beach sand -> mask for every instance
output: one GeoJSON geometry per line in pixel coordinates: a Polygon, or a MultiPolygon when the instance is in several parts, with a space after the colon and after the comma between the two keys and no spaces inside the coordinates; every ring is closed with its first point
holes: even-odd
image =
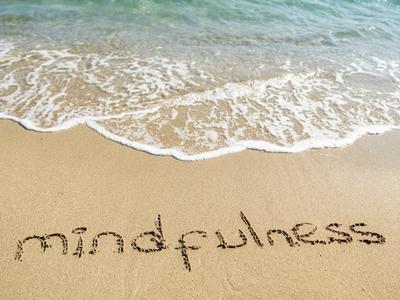
{"type": "MultiPolygon", "coordinates": [[[[92,130],[83,126],[56,133],[38,133],[26,130],[14,122],[2,120],[0,124],[0,273],[0,299],[204,299],[339,298],[400,298],[400,133],[395,131],[378,136],[366,136],[347,148],[314,150],[296,154],[269,153],[247,151],[204,161],[185,162],[169,157],[155,156],[128,148],[104,138],[92,130]],[[132,240],[144,232],[153,231],[153,237],[160,235],[154,224],[159,214],[166,250],[147,253],[140,252],[131,245],[132,240]],[[329,237],[346,240],[347,236],[336,234],[323,229],[332,222],[342,224],[339,230],[349,234],[353,240],[348,243],[309,244],[296,238],[292,228],[301,222],[314,224],[298,226],[301,233],[306,233],[317,226],[315,234],[301,239],[328,241],[329,237]],[[61,243],[54,237],[45,241],[53,246],[42,253],[39,241],[31,240],[24,243],[23,253],[16,259],[17,243],[26,236],[62,233],[68,238],[68,254],[62,255],[61,243]],[[96,234],[109,231],[119,233],[124,239],[124,252],[119,254],[111,236],[99,237],[98,253],[91,255],[92,239],[96,234]],[[220,243],[215,231],[220,230],[228,244],[240,244],[239,228],[247,239],[247,244],[236,249],[217,247],[220,243]],[[274,245],[269,244],[266,233],[271,229],[283,229],[297,245],[292,247],[278,234],[272,234],[274,245]],[[83,255],[72,255],[78,246],[78,235],[71,232],[76,227],[88,227],[82,236],[83,255]],[[365,222],[365,227],[355,225],[354,230],[379,233],[362,235],[350,231],[349,225],[365,222]],[[205,230],[207,237],[194,233],[182,238],[182,233],[205,230]],[[252,235],[242,216],[241,211],[254,230],[252,235]],[[183,245],[201,246],[199,250],[184,249],[183,245]],[[358,240],[378,241],[385,242],[367,244],[358,240]]],[[[154,249],[154,243],[147,240],[151,234],[137,239],[142,248],[154,249]]]]}

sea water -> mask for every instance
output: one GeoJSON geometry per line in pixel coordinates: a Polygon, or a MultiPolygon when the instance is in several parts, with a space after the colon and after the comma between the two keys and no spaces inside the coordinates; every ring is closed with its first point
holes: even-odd
{"type": "Polygon", "coordinates": [[[106,137],[136,149],[186,160],[203,159],[250,148],[267,151],[296,152],[312,148],[345,146],[366,133],[379,133],[400,127],[400,0],[124,0],[0,0],[0,118],[15,120],[29,129],[46,132],[67,129],[79,124],[86,124],[106,137]]]}

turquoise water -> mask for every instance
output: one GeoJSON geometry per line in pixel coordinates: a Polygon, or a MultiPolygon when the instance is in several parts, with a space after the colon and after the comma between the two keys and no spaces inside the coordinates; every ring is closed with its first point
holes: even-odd
{"type": "Polygon", "coordinates": [[[400,1],[300,0],[194,0],[190,1],[66,0],[0,0],[0,79],[0,116],[16,119],[32,129],[45,131],[63,129],[79,123],[86,123],[108,137],[133,147],[159,154],[171,154],[184,159],[215,153],[238,151],[249,147],[269,151],[295,151],[306,148],[344,145],[363,133],[396,128],[399,124],[400,1]]]}
{"type": "Polygon", "coordinates": [[[151,34],[155,44],[163,45],[166,40],[188,44],[213,45],[235,45],[261,47],[284,43],[296,45],[323,45],[338,46],[355,41],[383,45],[400,40],[400,2],[395,0],[389,1],[351,1],[347,0],[313,1],[278,0],[274,1],[225,0],[215,1],[128,1],[124,0],[106,1],[74,1],[70,0],[24,1],[13,1],[1,0],[0,5],[0,14],[1,34],[21,37],[32,36],[60,41],[80,42],[95,39],[127,39],[135,44],[145,34],[151,34]]]}

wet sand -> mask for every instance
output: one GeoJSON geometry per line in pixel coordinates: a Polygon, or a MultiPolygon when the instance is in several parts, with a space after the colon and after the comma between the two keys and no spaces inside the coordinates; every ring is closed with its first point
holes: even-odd
{"type": "Polygon", "coordinates": [[[400,132],[392,132],[377,136],[366,136],[347,148],[316,150],[295,154],[268,153],[248,151],[199,162],[182,162],[170,157],[153,156],[107,140],[92,130],[83,126],[56,133],[34,133],[10,121],[0,121],[0,226],[0,299],[202,299],[339,298],[400,298],[400,171],[400,132]],[[40,239],[27,240],[18,253],[18,241],[33,235],[41,236],[48,247],[42,254],[40,239]],[[68,242],[66,255],[58,237],[43,238],[52,233],[64,234],[68,242]],[[87,227],[79,247],[79,235],[71,232],[78,227],[87,227]],[[95,254],[89,254],[93,247],[93,238],[100,233],[106,233],[99,237],[95,254]],[[110,232],[118,233],[125,243],[121,246],[110,232]],[[324,229],[334,223],[330,228],[343,233],[339,234],[324,229]],[[235,249],[229,246],[246,244],[235,249]],[[197,251],[190,246],[201,246],[197,251]],[[307,236],[316,227],[316,232],[307,236]]]}

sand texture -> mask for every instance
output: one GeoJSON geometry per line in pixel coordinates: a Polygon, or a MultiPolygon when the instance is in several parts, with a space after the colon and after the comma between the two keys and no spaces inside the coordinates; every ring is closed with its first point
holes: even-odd
{"type": "Polygon", "coordinates": [[[0,299],[299,299],[350,299],[381,298],[394,299],[400,297],[400,133],[396,132],[363,138],[347,148],[315,150],[294,154],[268,153],[249,151],[200,162],[183,162],[169,157],[153,156],[107,140],[92,130],[83,126],[56,133],[35,133],[9,121],[0,121],[0,128],[0,299]]]}

